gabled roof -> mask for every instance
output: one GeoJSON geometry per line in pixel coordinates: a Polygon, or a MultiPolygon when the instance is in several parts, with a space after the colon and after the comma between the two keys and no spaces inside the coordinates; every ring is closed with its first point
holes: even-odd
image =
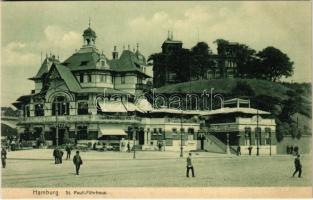
{"type": "Polygon", "coordinates": [[[124,50],[122,53],[122,54],[119,59],[108,60],[108,62],[112,70],[118,72],[132,72],[130,71],[138,72],[148,77],[150,76],[146,74],[142,71],[141,67],[143,63],[140,61],[138,59],[134,53],[129,50],[124,50]]]}
{"type": "Polygon", "coordinates": [[[68,87],[70,91],[74,92],[78,92],[81,88],[77,80],[74,76],[70,70],[70,69],[65,66],[60,64],[54,63],[52,67],[51,66],[51,70],[55,67],[59,73],[61,77],[64,81],[68,87]]]}
{"type": "Polygon", "coordinates": [[[63,62],[62,64],[66,66],[72,70],[78,70],[95,69],[96,67],[97,62],[100,60],[100,55],[98,51],[95,48],[89,47],[88,51],[80,51],[75,53],[63,62]]]}
{"type": "Polygon", "coordinates": [[[54,57],[56,56],[51,56],[53,57],[46,57],[41,66],[39,70],[35,76],[29,79],[33,80],[38,79],[40,79],[41,78],[43,74],[48,73],[48,71],[49,71],[52,64],[52,62],[57,63],[59,63],[59,60],[54,57]]]}

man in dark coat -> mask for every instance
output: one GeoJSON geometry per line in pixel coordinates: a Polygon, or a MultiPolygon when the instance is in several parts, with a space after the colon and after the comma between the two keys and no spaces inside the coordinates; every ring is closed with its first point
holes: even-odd
{"type": "Polygon", "coordinates": [[[70,159],[71,153],[71,149],[70,145],[67,145],[66,147],[67,157],[66,155],[66,160],[70,159]]]}
{"type": "Polygon", "coordinates": [[[59,159],[61,165],[62,163],[62,159],[64,152],[60,149],[58,149],[59,155],[59,159]]]}
{"type": "Polygon", "coordinates": [[[127,146],[127,151],[130,152],[130,143],[128,141],[127,146]]]}
{"type": "Polygon", "coordinates": [[[58,153],[59,155],[58,150],[56,147],[53,152],[53,155],[55,159],[55,164],[59,164],[59,156],[58,153]]]}
{"type": "Polygon", "coordinates": [[[301,178],[302,168],[302,166],[300,160],[300,155],[298,154],[294,161],[295,166],[295,170],[293,174],[293,178],[298,171],[298,177],[301,178]]]}
{"type": "Polygon", "coordinates": [[[250,145],[248,148],[249,154],[251,157],[252,148],[254,148],[250,145]]]}
{"type": "Polygon", "coordinates": [[[83,162],[79,154],[79,151],[76,151],[76,154],[73,159],[73,162],[76,168],[76,175],[79,175],[80,164],[81,166],[83,164],[83,162]]]}
{"type": "Polygon", "coordinates": [[[1,154],[2,168],[5,168],[6,166],[7,153],[4,147],[3,149],[2,147],[1,154]]]}
{"type": "Polygon", "coordinates": [[[238,144],[237,149],[237,156],[241,155],[241,148],[238,144]]]}
{"type": "Polygon", "coordinates": [[[194,173],[194,169],[192,163],[191,157],[191,153],[189,153],[189,156],[187,158],[187,167],[186,176],[189,177],[189,170],[193,171],[192,172],[192,177],[195,177],[194,173]]]}

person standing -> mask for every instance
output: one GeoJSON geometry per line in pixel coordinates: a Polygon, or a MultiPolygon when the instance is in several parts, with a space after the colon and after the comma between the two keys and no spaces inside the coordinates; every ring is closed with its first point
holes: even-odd
{"type": "Polygon", "coordinates": [[[186,176],[189,177],[189,170],[193,171],[192,172],[192,177],[195,177],[194,173],[194,169],[192,163],[191,157],[191,153],[189,153],[189,156],[187,158],[187,167],[186,176]]]}
{"type": "Polygon", "coordinates": [[[250,157],[251,155],[253,146],[252,148],[251,144],[248,148],[249,154],[250,157]]]}
{"type": "Polygon", "coordinates": [[[55,164],[59,164],[59,161],[58,150],[56,147],[53,152],[53,155],[55,159],[55,164]]]}
{"type": "Polygon", "coordinates": [[[293,177],[295,176],[298,171],[298,177],[301,178],[302,170],[302,166],[300,160],[300,156],[298,153],[294,161],[295,166],[295,170],[292,176],[293,177]]]}
{"type": "Polygon", "coordinates": [[[238,144],[237,151],[237,156],[241,155],[241,148],[238,144]]]}
{"type": "Polygon", "coordinates": [[[127,146],[127,150],[130,154],[130,143],[128,141],[127,146]]]}
{"type": "Polygon", "coordinates": [[[71,148],[69,144],[66,146],[67,157],[66,155],[66,160],[70,159],[71,153],[71,148]]]}
{"type": "Polygon", "coordinates": [[[5,149],[6,148],[2,148],[1,153],[2,167],[3,168],[7,167],[6,166],[7,153],[5,149]]]}
{"type": "Polygon", "coordinates": [[[64,152],[60,149],[58,149],[59,157],[60,164],[62,164],[62,160],[64,152]]]}
{"type": "Polygon", "coordinates": [[[84,164],[83,163],[83,162],[79,154],[79,151],[76,151],[76,154],[73,159],[73,162],[76,168],[76,175],[79,175],[80,165],[84,164]]]}

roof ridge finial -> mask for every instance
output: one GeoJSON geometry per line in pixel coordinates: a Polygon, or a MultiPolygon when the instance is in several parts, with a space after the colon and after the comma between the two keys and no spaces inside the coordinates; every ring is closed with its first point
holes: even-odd
{"type": "Polygon", "coordinates": [[[128,43],[128,50],[130,50],[130,45],[128,43]]]}
{"type": "Polygon", "coordinates": [[[170,30],[168,30],[168,37],[166,38],[170,39],[170,30]]]}
{"type": "Polygon", "coordinates": [[[171,40],[173,40],[173,30],[171,33],[171,40]]]}
{"type": "Polygon", "coordinates": [[[138,53],[139,51],[139,43],[137,41],[136,46],[138,53]]]}
{"type": "Polygon", "coordinates": [[[125,49],[125,45],[123,45],[123,52],[125,49]]]}
{"type": "Polygon", "coordinates": [[[91,18],[89,16],[89,29],[91,25],[91,18]]]}

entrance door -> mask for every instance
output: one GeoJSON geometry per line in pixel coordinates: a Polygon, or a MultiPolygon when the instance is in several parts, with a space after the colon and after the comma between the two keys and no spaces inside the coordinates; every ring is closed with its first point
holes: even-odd
{"type": "Polygon", "coordinates": [[[140,130],[138,133],[139,135],[139,139],[138,137],[139,141],[139,145],[143,145],[144,143],[144,131],[140,130]]]}
{"type": "Polygon", "coordinates": [[[204,150],[204,137],[202,137],[201,140],[201,150],[204,150]]]}
{"type": "MultiPolygon", "coordinates": [[[[59,128],[58,131],[58,145],[60,145],[64,144],[64,137],[65,129],[63,128],[59,128]]],[[[56,128],[52,128],[52,135],[53,145],[56,145],[56,128]]]]}

